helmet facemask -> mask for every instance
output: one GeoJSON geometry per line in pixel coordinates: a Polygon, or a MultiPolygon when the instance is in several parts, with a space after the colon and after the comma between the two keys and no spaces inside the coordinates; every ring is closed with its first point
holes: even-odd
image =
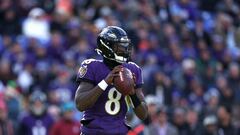
{"type": "Polygon", "coordinates": [[[115,61],[119,63],[124,63],[129,61],[131,54],[132,47],[129,41],[129,40],[126,42],[103,42],[105,41],[101,39],[99,40],[100,44],[96,50],[98,53],[99,54],[103,56],[103,57],[108,59],[111,60],[115,61]]]}
{"type": "Polygon", "coordinates": [[[127,43],[117,43],[113,44],[114,56],[116,57],[114,58],[115,60],[116,61],[120,63],[124,63],[128,61],[129,61],[129,59],[131,55],[131,47],[130,43],[126,42],[127,43]]]}

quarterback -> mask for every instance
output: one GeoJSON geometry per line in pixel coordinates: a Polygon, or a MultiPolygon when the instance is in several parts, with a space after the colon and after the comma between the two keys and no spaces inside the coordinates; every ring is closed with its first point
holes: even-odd
{"type": "Polygon", "coordinates": [[[79,83],[75,96],[75,102],[78,110],[83,112],[83,118],[81,121],[81,130],[83,135],[124,135],[128,133],[129,127],[125,122],[125,117],[128,107],[132,107],[137,117],[143,120],[147,117],[147,107],[144,100],[144,96],[141,88],[143,81],[141,70],[139,66],[134,63],[130,61],[131,49],[131,44],[126,32],[122,28],[115,26],[108,26],[102,30],[99,34],[97,38],[97,53],[101,55],[104,58],[102,60],[90,59],[83,61],[80,68],[78,73],[77,80],[79,83]],[[123,95],[114,87],[113,82],[114,77],[119,76],[119,71],[123,71],[123,67],[128,68],[134,75],[135,85],[134,92],[126,96],[123,95]]]}

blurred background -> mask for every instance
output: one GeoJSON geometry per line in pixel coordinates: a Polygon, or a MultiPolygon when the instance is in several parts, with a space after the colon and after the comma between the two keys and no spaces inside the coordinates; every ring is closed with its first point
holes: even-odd
{"type": "Polygon", "coordinates": [[[125,29],[132,41],[134,47],[132,58],[142,69],[145,83],[143,87],[149,109],[149,118],[143,122],[139,121],[133,114],[132,109],[128,113],[127,118],[128,122],[133,128],[128,135],[240,135],[240,6],[240,1],[235,0],[109,0],[1,0],[0,5],[0,135],[79,135],[80,131],[79,127],[82,114],[76,110],[73,101],[77,85],[75,81],[78,68],[83,60],[89,58],[100,58],[94,50],[96,46],[96,38],[100,30],[109,25],[116,25],[125,29]]]}

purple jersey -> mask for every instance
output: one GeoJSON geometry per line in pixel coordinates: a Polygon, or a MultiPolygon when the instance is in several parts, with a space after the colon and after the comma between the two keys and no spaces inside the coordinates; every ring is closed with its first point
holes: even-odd
{"type": "Polygon", "coordinates": [[[22,118],[20,125],[20,127],[19,134],[24,135],[48,135],[49,130],[54,122],[53,118],[50,115],[46,114],[40,117],[36,117],[30,114],[22,118]]]}
{"type": "MultiPolygon", "coordinates": [[[[83,119],[82,121],[92,121],[85,125],[83,123],[82,129],[83,133],[88,134],[105,134],[103,135],[112,134],[126,134],[128,130],[128,128],[125,123],[125,117],[127,110],[128,107],[124,96],[119,92],[116,89],[113,85],[111,85],[107,87],[107,88],[98,99],[94,105],[90,108],[84,112],[83,119]]],[[[78,81],[87,81],[95,85],[97,85],[101,80],[105,79],[108,74],[111,70],[100,60],[90,59],[83,61],[78,73],[78,81]]],[[[124,63],[123,66],[129,69],[135,74],[136,78],[136,86],[140,88],[143,83],[141,71],[141,70],[135,63],[131,62],[127,63],[124,63]]]]}

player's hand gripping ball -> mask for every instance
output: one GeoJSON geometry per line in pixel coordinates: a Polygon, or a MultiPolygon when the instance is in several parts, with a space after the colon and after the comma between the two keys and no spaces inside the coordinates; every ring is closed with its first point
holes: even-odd
{"type": "Polygon", "coordinates": [[[120,93],[124,95],[128,95],[134,93],[134,85],[135,87],[134,77],[133,73],[127,68],[123,67],[123,70],[119,72],[119,76],[115,77],[114,78],[113,83],[115,87],[120,93]]]}

